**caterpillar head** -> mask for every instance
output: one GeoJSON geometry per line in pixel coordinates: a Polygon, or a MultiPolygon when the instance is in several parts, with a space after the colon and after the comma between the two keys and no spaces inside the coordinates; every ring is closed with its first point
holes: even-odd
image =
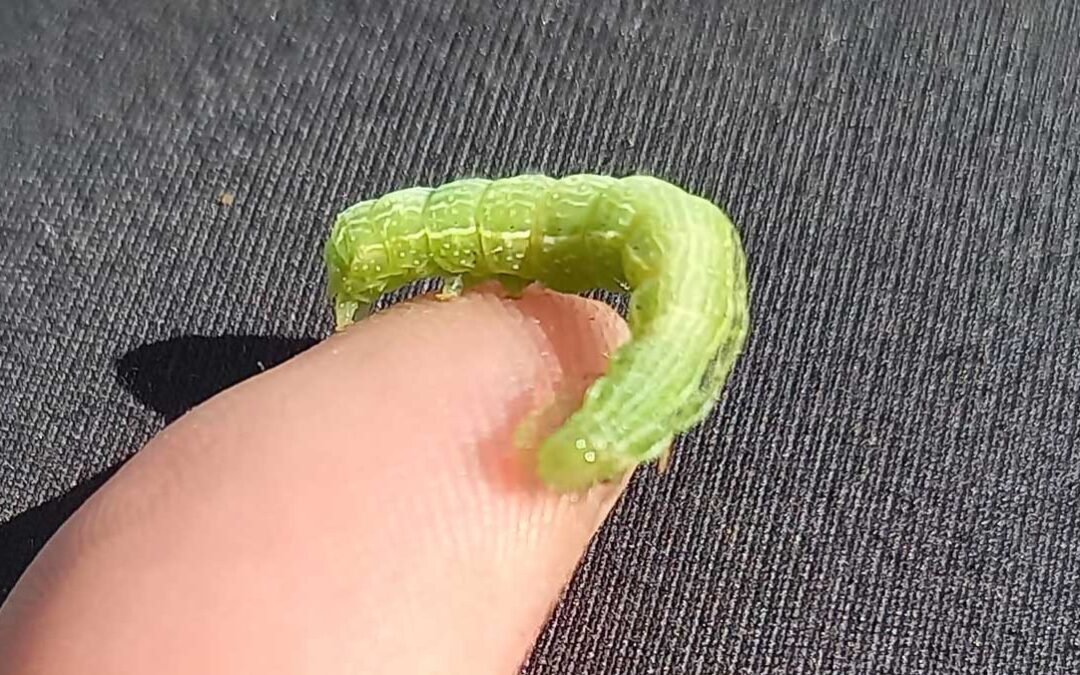
{"type": "Polygon", "coordinates": [[[567,424],[553,433],[539,446],[537,458],[537,470],[540,478],[551,488],[560,492],[581,492],[599,484],[617,481],[638,463],[620,450],[616,441],[597,431],[590,433],[580,430],[576,424],[567,424]]]}

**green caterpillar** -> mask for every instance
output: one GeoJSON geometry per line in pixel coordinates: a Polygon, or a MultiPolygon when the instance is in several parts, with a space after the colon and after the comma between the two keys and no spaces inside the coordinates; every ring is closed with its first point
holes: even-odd
{"type": "Polygon", "coordinates": [[[498,279],[514,294],[533,281],[560,292],[577,293],[593,289],[631,292],[628,321],[632,338],[612,355],[607,372],[589,386],[579,409],[537,447],[536,468],[543,482],[559,491],[577,491],[618,478],[641,463],[665,459],[675,437],[703,420],[711,411],[745,343],[749,329],[749,300],[745,257],[738,232],[720,207],[662,180],[641,175],[618,178],[596,175],[572,175],[557,179],[542,175],[525,175],[495,180],[463,179],[434,188],[414,187],[357,203],[338,216],[324,250],[338,330],[365,315],[380,296],[422,278],[444,277],[444,292],[451,294],[488,279],[498,279]]]}

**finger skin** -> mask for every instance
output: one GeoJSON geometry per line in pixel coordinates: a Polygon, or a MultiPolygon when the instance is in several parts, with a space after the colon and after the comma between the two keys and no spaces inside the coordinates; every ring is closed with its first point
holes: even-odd
{"type": "Polygon", "coordinates": [[[0,611],[0,675],[191,674],[467,673],[471,675],[514,674],[593,535],[620,493],[622,485],[602,486],[582,496],[557,496],[540,485],[513,441],[516,427],[529,413],[578,396],[603,370],[609,353],[629,336],[625,324],[609,307],[583,298],[530,289],[517,301],[480,291],[446,302],[424,299],[375,315],[289,361],[210,400],[163,431],[118,472],[50,541],[0,611]]]}

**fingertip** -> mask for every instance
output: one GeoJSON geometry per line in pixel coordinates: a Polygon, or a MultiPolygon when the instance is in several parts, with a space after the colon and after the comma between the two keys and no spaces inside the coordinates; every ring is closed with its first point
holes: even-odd
{"type": "Polygon", "coordinates": [[[289,673],[512,672],[526,652],[598,527],[617,500],[625,481],[572,496],[551,492],[520,461],[514,434],[530,413],[561,400],[558,419],[606,367],[608,357],[630,334],[617,312],[597,301],[531,288],[515,299],[479,289],[448,301],[423,298],[371,316],[285,363],[211,400],[176,423],[129,462],[43,553],[27,575],[47,578],[49,570],[65,570],[65,579],[48,598],[18,611],[23,619],[0,643],[21,644],[20,660],[58,675],[77,672],[89,652],[110,672],[132,672],[133,649],[143,664],[160,659],[159,673],[210,672],[226,661],[237,672],[289,673]],[[164,495],[151,509],[140,495],[164,495]]]}

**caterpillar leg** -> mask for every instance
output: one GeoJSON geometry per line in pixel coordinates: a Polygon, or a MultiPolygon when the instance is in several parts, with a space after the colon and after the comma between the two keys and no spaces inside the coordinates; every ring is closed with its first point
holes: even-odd
{"type": "MultiPolygon", "coordinates": [[[[482,276],[460,275],[444,277],[442,289],[434,296],[439,300],[447,300],[458,297],[468,290],[489,284],[491,280],[482,276]]],[[[495,278],[509,297],[516,298],[522,297],[525,289],[531,282],[516,276],[506,275],[497,275],[495,278]]]]}
{"type": "Polygon", "coordinates": [[[509,275],[499,275],[498,280],[506,292],[508,296],[515,299],[523,298],[524,290],[532,283],[528,280],[520,277],[509,275]]]}
{"type": "Polygon", "coordinates": [[[439,300],[448,300],[460,296],[465,289],[465,282],[462,275],[449,276],[444,278],[442,289],[434,297],[439,300]]]}
{"type": "Polygon", "coordinates": [[[666,472],[669,466],[674,444],[674,436],[669,436],[653,446],[649,450],[641,459],[642,463],[657,461],[658,472],[662,474],[666,472]]]}
{"type": "Polygon", "coordinates": [[[342,332],[350,325],[355,322],[361,320],[370,314],[373,305],[370,303],[363,303],[355,301],[339,300],[335,304],[334,310],[335,322],[335,332],[342,332]]]}
{"type": "Polygon", "coordinates": [[[662,475],[666,473],[670,465],[673,447],[673,444],[669,443],[659,456],[657,464],[657,472],[662,475]]]}

